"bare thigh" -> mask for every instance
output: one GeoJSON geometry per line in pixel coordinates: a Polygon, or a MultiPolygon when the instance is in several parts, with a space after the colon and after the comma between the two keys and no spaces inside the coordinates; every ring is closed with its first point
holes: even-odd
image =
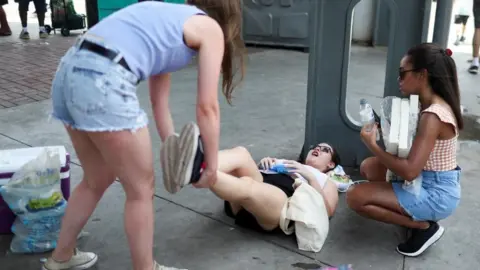
{"type": "Polygon", "coordinates": [[[378,157],[369,157],[362,162],[360,168],[360,174],[368,180],[374,182],[384,182],[386,181],[386,177],[387,169],[377,158],[378,157]]]}
{"type": "Polygon", "coordinates": [[[86,132],[76,130],[66,126],[66,129],[71,139],[74,148],[83,170],[84,175],[83,179],[87,184],[89,188],[101,194],[110,186],[115,179],[115,175],[103,158],[99,150],[92,141],[86,132]]]}
{"type": "Polygon", "coordinates": [[[251,212],[256,218],[259,223],[264,229],[268,230],[272,230],[278,227],[280,221],[281,213],[285,204],[288,200],[288,198],[284,192],[280,189],[274,186],[264,183],[255,182],[255,185],[258,185],[258,188],[256,188],[252,195],[253,204],[251,205],[246,204],[244,207],[246,210],[251,212]],[[259,213],[256,215],[254,214],[259,213]]]}
{"type": "MultiPolygon", "coordinates": [[[[256,164],[248,150],[244,147],[237,147],[233,148],[219,151],[218,158],[218,170],[220,171],[239,178],[248,177],[258,182],[263,182],[263,177],[260,172],[256,164]]],[[[232,212],[235,216],[243,207],[239,204],[231,201],[229,201],[232,212]]]]}
{"type": "Polygon", "coordinates": [[[105,132],[93,132],[88,134],[102,154],[104,160],[119,179],[126,192],[127,199],[144,199],[145,196],[153,198],[154,181],[153,158],[149,130],[145,127],[133,132],[129,131],[105,132]]]}
{"type": "Polygon", "coordinates": [[[281,213],[284,206],[288,199],[285,193],[277,187],[263,182],[259,182],[247,177],[240,178],[240,180],[246,182],[245,186],[246,190],[244,199],[240,202],[240,206],[253,215],[256,219],[260,226],[267,230],[272,230],[278,227],[279,225],[281,213]]]}
{"type": "MultiPolygon", "coordinates": [[[[236,215],[242,208],[251,213],[256,219],[260,226],[267,230],[272,230],[278,227],[281,213],[284,205],[288,199],[285,193],[277,187],[263,182],[263,177],[259,170],[257,165],[248,150],[244,147],[238,147],[220,151],[218,156],[219,164],[219,172],[223,172],[218,175],[222,178],[221,182],[229,186],[237,195],[240,194],[241,198],[234,201],[236,202],[229,201],[233,214],[236,215]],[[237,185],[236,181],[242,181],[242,185],[237,185]]],[[[234,198],[237,196],[229,196],[234,198]]]]}
{"type": "Polygon", "coordinates": [[[396,196],[394,192],[391,184],[386,182],[371,182],[367,183],[362,183],[351,187],[347,193],[347,202],[350,208],[354,210],[361,210],[364,206],[373,205],[381,207],[400,214],[408,216],[400,205],[396,196]]]}

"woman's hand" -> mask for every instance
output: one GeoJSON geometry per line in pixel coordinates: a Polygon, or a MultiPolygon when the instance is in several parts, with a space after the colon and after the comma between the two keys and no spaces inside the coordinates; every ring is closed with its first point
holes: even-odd
{"type": "Polygon", "coordinates": [[[207,166],[203,172],[202,173],[200,178],[198,182],[192,185],[196,188],[209,188],[215,184],[217,180],[217,169],[215,168],[209,168],[208,165],[207,166]]]}
{"type": "Polygon", "coordinates": [[[365,145],[371,150],[372,147],[376,145],[377,145],[376,136],[378,128],[378,123],[375,123],[375,125],[372,125],[372,127],[370,131],[368,131],[366,126],[363,127],[360,133],[360,136],[365,145]]]}
{"type": "Polygon", "coordinates": [[[276,158],[266,157],[262,159],[259,164],[262,169],[269,170],[273,165],[276,161],[276,158]]]}
{"type": "Polygon", "coordinates": [[[302,164],[296,161],[290,160],[286,160],[285,159],[284,164],[290,174],[295,174],[295,173],[299,174],[309,182],[316,177],[302,164]]]}

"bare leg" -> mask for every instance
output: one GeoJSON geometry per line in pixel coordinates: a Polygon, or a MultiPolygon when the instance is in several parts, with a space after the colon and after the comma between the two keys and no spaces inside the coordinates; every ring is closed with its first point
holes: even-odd
{"type": "Polygon", "coordinates": [[[255,216],[258,222],[264,229],[269,230],[275,229],[279,224],[281,211],[287,199],[286,195],[283,191],[276,187],[265,183],[256,181],[249,177],[243,177],[239,178],[222,172],[218,172],[217,177],[217,182],[209,189],[220,198],[240,206],[255,216]]]}
{"type": "Polygon", "coordinates": [[[429,223],[413,221],[411,217],[406,214],[399,204],[397,199],[393,191],[391,184],[384,182],[372,182],[353,186],[347,193],[347,203],[351,209],[355,211],[359,214],[367,218],[373,219],[381,222],[398,225],[410,228],[419,229],[425,229],[429,227],[429,223]]]}
{"type": "Polygon", "coordinates": [[[380,163],[376,157],[369,157],[362,162],[360,168],[360,172],[363,177],[370,181],[375,182],[384,182],[386,181],[386,177],[387,169],[384,165],[380,163]]]}
{"type": "Polygon", "coordinates": [[[278,227],[281,211],[287,199],[285,193],[278,188],[268,184],[263,183],[263,178],[258,170],[257,166],[247,149],[240,147],[219,151],[219,169],[217,181],[210,189],[214,193],[220,198],[224,200],[229,201],[232,207],[232,211],[236,214],[242,207],[254,215],[259,223],[264,229],[269,230],[278,227]]]}
{"type": "Polygon", "coordinates": [[[462,26],[463,25],[459,24],[455,26],[456,30],[456,39],[454,43],[454,45],[458,46],[460,43],[462,32],[461,34],[462,30],[462,26]]]}
{"type": "Polygon", "coordinates": [[[68,261],[73,254],[73,251],[76,246],[77,237],[80,232],[87,222],[104,192],[111,184],[115,179],[114,174],[109,170],[100,153],[93,143],[89,138],[87,134],[67,128],[74,147],[79,158],[84,172],[83,180],[74,190],[70,199],[64,216],[57,246],[53,254],[54,259],[58,261],[68,261]]]}
{"type": "Polygon", "coordinates": [[[134,133],[129,131],[88,133],[69,129],[69,132],[85,173],[83,182],[74,191],[64,218],[58,246],[53,255],[56,260],[61,261],[69,260],[73,252],[78,234],[87,221],[104,191],[112,182],[115,174],[119,177],[126,193],[125,214],[125,228],[133,262],[134,270],[151,270],[153,266],[153,198],[154,181],[153,164],[150,139],[148,129],[144,128],[134,133]]]}
{"type": "Polygon", "coordinates": [[[230,149],[224,150],[219,151],[219,158],[218,170],[225,173],[239,177],[247,176],[251,178],[256,181],[263,182],[263,178],[259,170],[257,165],[246,148],[242,147],[238,147],[230,149]]]}
{"type": "MultiPolygon", "coordinates": [[[[238,177],[249,177],[254,180],[259,182],[263,182],[263,178],[258,169],[257,165],[246,148],[242,147],[235,147],[237,148],[228,149],[219,151],[218,164],[218,170],[227,174],[238,177]]],[[[241,205],[233,201],[229,201],[233,214],[236,214],[242,209],[241,205]]]]}
{"type": "Polygon", "coordinates": [[[154,211],[153,206],[154,184],[153,155],[152,153],[150,136],[147,128],[145,127],[133,133],[129,131],[96,133],[90,133],[90,136],[102,153],[103,158],[104,158],[118,177],[126,193],[126,198],[124,220],[126,233],[130,249],[134,270],[151,270],[153,267],[153,247],[154,225],[154,211]]]}
{"type": "Polygon", "coordinates": [[[479,57],[480,49],[480,28],[476,28],[474,33],[473,42],[473,50],[472,54],[474,58],[478,58],[479,57]]]}

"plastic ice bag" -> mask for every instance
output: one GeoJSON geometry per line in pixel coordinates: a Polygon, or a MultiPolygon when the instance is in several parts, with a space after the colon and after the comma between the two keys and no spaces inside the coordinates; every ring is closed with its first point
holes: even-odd
{"type": "Polygon", "coordinates": [[[395,97],[391,96],[388,96],[383,99],[381,103],[380,118],[381,119],[380,123],[381,131],[382,129],[383,140],[385,144],[389,143],[388,138],[389,140],[388,136],[390,132],[391,115],[392,101],[395,97]]]}
{"type": "MultiPolygon", "coordinates": [[[[381,108],[380,112],[381,120],[381,126],[383,138],[385,144],[389,144],[389,138],[391,123],[392,101],[396,97],[392,96],[388,96],[383,99],[381,103],[381,108]]],[[[388,170],[386,177],[387,181],[392,182],[402,182],[402,188],[407,191],[415,195],[419,195],[422,183],[422,179],[421,175],[412,181],[406,181],[395,175],[392,171],[388,170]]],[[[419,107],[415,108],[411,107],[410,110],[408,130],[408,136],[407,145],[409,149],[411,147],[417,130],[419,115],[419,107]]],[[[412,98],[416,98],[418,103],[418,97],[410,97],[412,98]]]]}
{"type": "Polygon", "coordinates": [[[0,193],[5,201],[17,216],[12,228],[14,235],[11,243],[10,248],[13,253],[33,253],[50,251],[56,247],[58,236],[60,230],[61,220],[64,214],[67,203],[61,191],[61,180],[60,171],[61,165],[59,153],[46,149],[38,156],[24,165],[16,172],[8,183],[0,188],[0,193]]]}

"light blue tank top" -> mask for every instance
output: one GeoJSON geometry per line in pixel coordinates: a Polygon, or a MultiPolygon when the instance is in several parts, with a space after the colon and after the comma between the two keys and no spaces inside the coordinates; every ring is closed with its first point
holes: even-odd
{"type": "Polygon", "coordinates": [[[198,14],[204,15],[206,13],[193,6],[181,4],[164,3],[155,1],[146,1],[133,4],[122,9],[105,18],[90,29],[88,33],[101,37],[108,46],[118,50],[122,53],[131,70],[142,80],[154,75],[176,71],[188,65],[191,61],[196,52],[185,45],[184,40],[184,33],[183,29],[185,21],[192,16],[198,14]]]}

